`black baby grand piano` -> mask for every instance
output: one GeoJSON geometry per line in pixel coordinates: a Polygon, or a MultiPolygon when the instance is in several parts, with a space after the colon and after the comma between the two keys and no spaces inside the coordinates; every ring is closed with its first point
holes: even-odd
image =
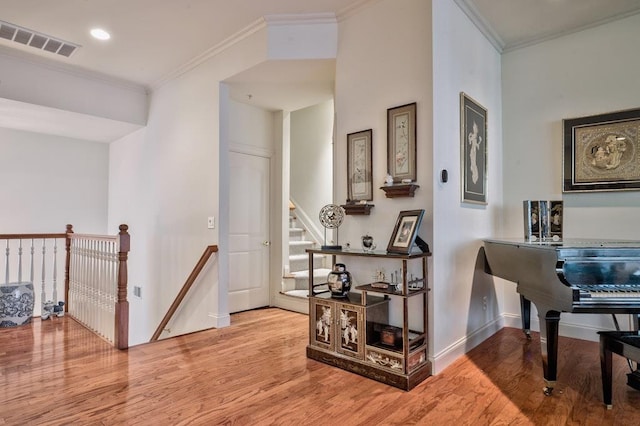
{"type": "MultiPolygon", "coordinates": [[[[484,244],[487,272],[495,276],[517,283],[517,289],[521,299],[523,330],[529,335],[530,303],[534,303],[538,311],[543,369],[546,386],[544,391],[548,396],[554,388],[557,374],[558,328],[561,312],[633,314],[635,329],[638,330],[638,317],[640,313],[640,242],[629,242],[598,240],[570,240],[543,242],[512,239],[486,239],[484,244]]],[[[640,384],[640,372],[637,377],[640,384]]]]}

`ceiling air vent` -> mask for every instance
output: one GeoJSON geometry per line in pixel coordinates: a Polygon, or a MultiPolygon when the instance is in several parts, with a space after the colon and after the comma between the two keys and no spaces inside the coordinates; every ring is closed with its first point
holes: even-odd
{"type": "Polygon", "coordinates": [[[80,45],[62,40],[57,38],[33,31],[4,21],[0,21],[0,38],[8,40],[49,52],[67,57],[70,57],[80,45]]]}

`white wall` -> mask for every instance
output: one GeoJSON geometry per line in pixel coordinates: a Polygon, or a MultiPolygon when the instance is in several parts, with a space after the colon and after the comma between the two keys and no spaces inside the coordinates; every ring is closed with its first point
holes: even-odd
{"type": "Polygon", "coordinates": [[[76,232],[100,234],[117,232],[117,228],[107,229],[108,144],[79,140],[9,129],[0,128],[0,202],[2,206],[0,210],[0,233],[38,233],[65,232],[65,224],[73,224],[76,232]]]}
{"type": "MultiPolygon", "coordinates": [[[[602,113],[638,107],[640,59],[635,53],[640,33],[640,14],[628,18],[508,53],[503,55],[504,149],[504,190],[505,210],[503,235],[520,237],[522,233],[522,201],[528,199],[564,199],[564,237],[640,239],[640,228],[636,225],[640,212],[640,197],[637,192],[562,193],[562,119],[602,113]]],[[[611,329],[613,324],[609,316],[563,314],[559,334],[597,340],[595,329],[611,329]]],[[[519,307],[514,284],[508,288],[506,313],[516,315],[519,307]]],[[[532,322],[532,327],[537,327],[537,322],[532,322]]]]}
{"type": "MultiPolygon", "coordinates": [[[[433,182],[431,21],[431,2],[420,0],[383,0],[374,2],[340,23],[338,54],[336,65],[336,92],[335,96],[336,132],[334,165],[335,177],[334,203],[344,204],[347,198],[346,153],[346,136],[350,133],[372,128],[373,204],[370,215],[347,216],[339,232],[339,241],[343,246],[349,243],[352,247],[360,248],[362,235],[370,234],[380,250],[385,250],[400,210],[426,209],[419,235],[433,247],[433,204],[432,200],[433,182]],[[413,198],[387,198],[381,189],[387,172],[387,109],[413,102],[417,103],[417,182],[419,186],[413,198]]],[[[397,262],[381,262],[375,265],[358,258],[350,258],[346,268],[353,273],[354,285],[370,283],[376,268],[384,268],[388,275],[402,266],[397,262]]],[[[401,325],[401,310],[394,300],[390,315],[392,324],[401,325]]],[[[412,310],[410,326],[421,326],[417,308],[412,310]]],[[[412,262],[409,267],[420,267],[419,262],[412,262]]],[[[439,319],[430,317],[431,324],[439,319]]]]}
{"type": "Polygon", "coordinates": [[[476,264],[483,237],[491,236],[497,227],[503,203],[501,194],[502,176],[502,120],[500,55],[453,1],[434,1],[433,6],[433,45],[434,163],[433,178],[434,196],[433,263],[434,275],[432,296],[433,300],[433,351],[436,371],[440,371],[458,357],[485,339],[501,327],[500,304],[502,297],[502,287],[496,288],[476,264]],[[487,109],[487,205],[461,203],[461,169],[460,92],[464,92],[487,109]],[[447,169],[449,179],[447,183],[440,182],[440,172],[447,169]]]}
{"type": "Polygon", "coordinates": [[[325,205],[332,202],[333,196],[333,120],[334,114],[333,99],[322,103],[299,110],[290,113],[290,196],[296,205],[296,213],[306,215],[315,226],[316,231],[322,235],[323,229],[319,221],[318,214],[321,208],[325,205]]]}
{"type": "Polygon", "coordinates": [[[340,23],[338,55],[336,63],[336,93],[335,97],[336,129],[334,168],[336,179],[334,203],[345,204],[347,197],[347,184],[346,167],[347,155],[346,140],[347,134],[372,128],[372,146],[374,206],[369,216],[347,216],[340,230],[340,243],[360,247],[360,237],[368,232],[380,248],[385,249],[400,210],[426,209],[427,213],[420,231],[422,238],[431,243],[432,237],[432,205],[431,200],[432,166],[431,113],[430,2],[419,0],[408,0],[396,1],[384,0],[376,2],[340,23]],[[387,198],[381,189],[387,172],[387,151],[386,132],[387,109],[413,102],[417,102],[417,183],[420,187],[413,198],[387,198]]]}
{"type": "MultiPolygon", "coordinates": [[[[142,287],[143,298],[132,307],[132,319],[130,323],[130,344],[140,343],[149,339],[207,245],[217,244],[228,223],[227,201],[220,196],[220,187],[227,184],[220,180],[220,170],[229,165],[219,156],[228,148],[229,140],[220,141],[219,115],[222,101],[228,115],[228,98],[219,98],[220,81],[264,59],[264,33],[258,32],[161,87],[152,94],[147,129],[111,145],[111,162],[122,174],[110,176],[112,185],[111,199],[132,200],[111,210],[109,221],[114,224],[125,219],[130,225],[132,257],[137,251],[145,257],[130,264],[130,286],[138,285],[142,287]],[[207,216],[217,217],[217,227],[212,230],[206,228],[207,216]],[[141,323],[134,322],[133,318],[142,319],[141,323]]],[[[176,335],[189,331],[228,324],[229,319],[225,299],[228,288],[220,288],[218,274],[225,274],[225,253],[219,253],[199,279],[171,326],[171,333],[164,333],[162,337],[176,335]]]]}
{"type": "MultiPolygon", "coordinates": [[[[244,34],[226,48],[154,91],[151,96],[147,128],[111,144],[110,157],[112,168],[121,174],[110,175],[110,200],[122,200],[110,210],[109,223],[114,224],[124,221],[130,224],[132,258],[138,253],[140,258],[130,264],[130,286],[141,285],[143,297],[131,303],[130,344],[141,343],[149,339],[207,245],[218,244],[220,251],[198,280],[169,327],[172,331],[163,333],[162,338],[213,327],[227,326],[230,320],[227,301],[229,273],[228,269],[227,238],[230,212],[228,187],[229,169],[227,152],[235,136],[231,121],[234,114],[225,80],[268,59],[268,51],[277,52],[278,59],[288,59],[284,49],[275,49],[268,37],[268,28],[261,27],[244,34]],[[217,217],[217,227],[211,231],[205,227],[208,215],[217,217]]],[[[288,43],[295,48],[292,57],[299,58],[299,46],[308,44],[322,46],[329,42],[304,31],[304,27],[294,26],[288,30],[288,43]]],[[[328,24],[321,33],[325,35],[336,25],[328,24]]],[[[282,24],[277,34],[286,29],[286,24],[282,24]]],[[[312,56],[313,48],[305,52],[312,56]]]]}

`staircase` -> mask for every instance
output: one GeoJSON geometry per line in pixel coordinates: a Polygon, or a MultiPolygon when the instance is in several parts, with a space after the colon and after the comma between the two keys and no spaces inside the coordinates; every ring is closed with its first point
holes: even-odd
{"type": "MultiPolygon", "coordinates": [[[[309,257],[305,250],[318,247],[318,243],[307,239],[308,233],[298,222],[293,209],[291,209],[289,220],[289,273],[283,277],[283,294],[295,297],[306,298],[309,293],[309,275],[308,271],[309,263],[309,257]]],[[[314,265],[319,265],[323,267],[314,268],[314,284],[326,282],[326,277],[332,269],[326,268],[324,260],[326,256],[320,255],[314,255],[314,265]]],[[[328,288],[316,287],[315,292],[328,291],[328,288]]]]}

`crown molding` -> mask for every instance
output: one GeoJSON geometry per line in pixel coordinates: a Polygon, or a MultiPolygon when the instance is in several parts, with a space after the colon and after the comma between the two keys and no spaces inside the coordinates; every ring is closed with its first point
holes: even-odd
{"type": "Polygon", "coordinates": [[[480,13],[473,3],[469,0],[453,0],[465,14],[494,47],[500,53],[502,53],[505,46],[505,44],[501,37],[498,35],[492,27],[480,13]]]}
{"type": "Polygon", "coordinates": [[[339,23],[356,14],[370,6],[382,0],[361,0],[356,2],[355,2],[348,6],[338,11],[336,14],[339,23]]]}
{"type": "Polygon", "coordinates": [[[332,24],[337,22],[336,15],[333,13],[315,13],[313,14],[291,14],[269,15],[265,15],[263,19],[268,26],[289,25],[303,25],[326,24],[332,24]]]}
{"type": "MultiPolygon", "coordinates": [[[[270,26],[289,25],[305,25],[326,24],[337,23],[336,15],[332,13],[316,13],[314,14],[297,14],[267,15],[258,19],[241,30],[192,59],[174,71],[166,75],[151,85],[151,90],[156,90],[168,82],[190,71],[209,59],[219,54],[234,45],[259,31],[270,26]]],[[[372,0],[365,0],[366,3],[372,0]]]]}
{"type": "Polygon", "coordinates": [[[71,75],[77,77],[102,83],[139,93],[148,94],[150,89],[146,86],[126,80],[93,71],[87,70],[76,65],[67,64],[26,52],[21,50],[0,45],[0,57],[4,56],[42,68],[71,75]]]}
{"type": "Polygon", "coordinates": [[[255,33],[267,27],[266,19],[260,18],[255,21],[246,27],[195,57],[174,71],[166,75],[151,85],[151,90],[156,90],[171,80],[175,79],[193,69],[209,59],[219,54],[225,50],[255,33]]]}
{"type": "Polygon", "coordinates": [[[636,10],[619,14],[584,25],[559,32],[553,33],[511,44],[504,47],[502,53],[506,53],[538,44],[544,42],[593,28],[640,14],[640,11],[636,10]]]}

